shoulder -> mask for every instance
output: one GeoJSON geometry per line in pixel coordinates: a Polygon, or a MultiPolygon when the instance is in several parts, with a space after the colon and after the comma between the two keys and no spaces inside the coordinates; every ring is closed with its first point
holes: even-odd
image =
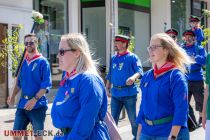
{"type": "Polygon", "coordinates": [[[143,76],[142,79],[142,80],[145,79],[149,78],[153,73],[153,69],[149,69],[151,70],[146,71],[143,76]]]}
{"type": "Polygon", "coordinates": [[[101,77],[98,75],[87,71],[85,72],[84,72],[80,74],[81,80],[87,82],[91,84],[92,83],[96,83],[94,82],[98,83],[96,82],[103,83],[103,81],[101,77]]]}
{"type": "Polygon", "coordinates": [[[45,57],[41,56],[39,59],[40,63],[44,65],[49,65],[49,63],[47,59],[45,57]]]}
{"type": "Polygon", "coordinates": [[[184,73],[180,70],[176,68],[177,69],[172,69],[169,74],[170,74],[170,77],[171,81],[177,81],[182,80],[186,81],[186,77],[184,73]]]}

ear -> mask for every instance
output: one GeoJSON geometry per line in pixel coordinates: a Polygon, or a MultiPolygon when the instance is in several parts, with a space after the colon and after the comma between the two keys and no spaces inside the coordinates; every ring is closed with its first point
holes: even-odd
{"type": "Polygon", "coordinates": [[[79,58],[81,52],[78,50],[77,49],[74,53],[75,58],[79,58]]]}

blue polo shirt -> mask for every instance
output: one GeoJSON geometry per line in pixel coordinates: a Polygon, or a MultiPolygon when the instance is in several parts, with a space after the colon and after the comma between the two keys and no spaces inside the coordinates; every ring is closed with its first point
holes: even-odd
{"type": "Polygon", "coordinates": [[[137,55],[134,54],[130,52],[128,54],[121,56],[115,55],[112,57],[110,66],[108,74],[106,77],[106,79],[110,81],[110,82],[113,86],[111,89],[111,93],[113,97],[119,97],[132,96],[138,94],[139,90],[138,85],[135,83],[132,85],[121,89],[117,88],[114,87],[117,86],[126,86],[126,80],[130,77],[136,73],[139,73],[142,77],[143,73],[141,62],[137,55]]]}
{"type": "Polygon", "coordinates": [[[156,136],[161,136],[165,137],[169,136],[171,129],[173,125],[179,125],[177,126],[187,127],[188,113],[188,90],[186,78],[185,76],[180,70],[176,69],[173,69],[169,71],[160,76],[155,79],[154,78],[154,71],[150,69],[147,73],[146,72],[142,78],[140,86],[142,91],[142,99],[140,107],[140,110],[137,119],[137,123],[142,125],[142,133],[147,135],[156,136]],[[144,119],[152,120],[156,120],[167,117],[169,116],[173,116],[173,118],[172,122],[167,123],[158,125],[150,126],[146,123],[144,119]]]}
{"type": "Polygon", "coordinates": [[[98,123],[100,119],[103,120],[106,114],[107,110],[107,98],[104,84],[102,79],[98,76],[89,72],[85,72],[83,73],[79,73],[67,79],[63,86],[60,86],[57,93],[52,107],[51,114],[53,125],[57,128],[70,128],[72,129],[70,133],[66,135],[60,137],[56,137],[55,139],[64,140],[85,140],[89,139],[93,140],[102,139],[107,140],[109,138],[106,127],[102,124],[98,123]]]}
{"type": "Polygon", "coordinates": [[[190,65],[191,66],[187,66],[188,71],[187,76],[188,80],[191,81],[200,81],[204,79],[203,71],[202,66],[204,66],[206,62],[206,56],[207,54],[205,48],[200,45],[185,46],[185,44],[182,48],[185,50],[188,55],[189,56],[195,59],[195,63],[190,65]]]}
{"type": "MultiPolygon", "coordinates": [[[[21,98],[24,96],[34,97],[38,92],[41,89],[46,89],[48,93],[52,85],[51,79],[51,75],[50,68],[48,61],[42,56],[39,57],[33,60],[29,63],[25,59],[23,62],[18,79],[18,86],[21,90],[21,97],[19,102],[17,108],[24,109],[25,104],[26,104],[29,99],[21,98]]],[[[45,96],[42,96],[37,102],[35,106],[34,105],[34,109],[43,106],[47,106],[47,100],[45,96]]]]}

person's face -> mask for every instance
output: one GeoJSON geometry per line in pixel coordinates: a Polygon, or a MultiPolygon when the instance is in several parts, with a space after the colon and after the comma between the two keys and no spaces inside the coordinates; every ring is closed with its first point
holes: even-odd
{"type": "Polygon", "coordinates": [[[149,54],[149,58],[150,62],[154,64],[161,63],[165,62],[168,55],[168,53],[167,49],[164,49],[164,47],[166,47],[161,45],[161,41],[158,39],[152,39],[150,42],[150,46],[148,47],[147,48],[149,54]]]}
{"type": "Polygon", "coordinates": [[[59,68],[65,71],[68,71],[70,68],[75,67],[80,54],[78,50],[72,49],[69,47],[66,40],[61,40],[59,44],[59,50],[58,54],[59,62],[59,68]]]}
{"type": "Polygon", "coordinates": [[[183,41],[184,40],[186,44],[191,45],[195,44],[194,43],[194,37],[191,35],[186,35],[183,37],[183,41]]]}
{"type": "Polygon", "coordinates": [[[189,23],[192,28],[197,27],[199,26],[199,22],[194,22],[196,21],[192,22],[189,23]]]}
{"type": "Polygon", "coordinates": [[[114,44],[114,50],[117,51],[121,51],[125,49],[126,49],[126,43],[124,43],[120,41],[115,41],[114,44]]]}
{"type": "Polygon", "coordinates": [[[34,53],[36,49],[37,45],[37,44],[33,37],[26,37],[24,42],[25,48],[26,46],[26,51],[29,53],[34,53]]]}

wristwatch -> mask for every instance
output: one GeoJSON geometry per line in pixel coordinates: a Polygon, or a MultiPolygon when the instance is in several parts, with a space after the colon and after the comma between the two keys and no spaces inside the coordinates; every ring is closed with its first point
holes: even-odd
{"type": "Polygon", "coordinates": [[[169,136],[170,140],[176,140],[177,137],[173,135],[169,136]]]}

